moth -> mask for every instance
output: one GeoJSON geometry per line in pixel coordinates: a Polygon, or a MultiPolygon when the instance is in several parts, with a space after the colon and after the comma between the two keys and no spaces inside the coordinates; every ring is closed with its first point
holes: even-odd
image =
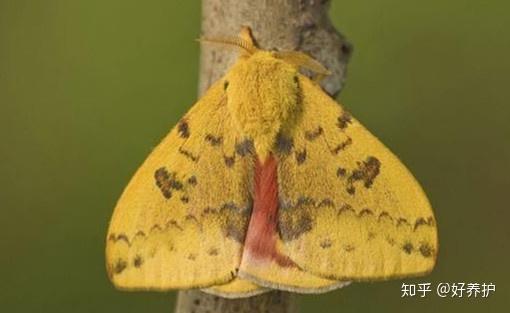
{"type": "Polygon", "coordinates": [[[206,292],[231,298],[252,296],[273,289],[304,293],[320,293],[344,286],[351,281],[371,281],[427,274],[434,266],[438,250],[437,232],[431,207],[421,187],[398,158],[343,108],[325,93],[318,84],[300,73],[300,68],[307,68],[320,76],[330,74],[321,64],[304,53],[267,51],[257,48],[248,28],[244,28],[238,37],[216,41],[239,48],[239,58],[224,77],[215,83],[150,154],[125,189],[115,208],[106,239],[106,259],[108,275],[117,288],[159,290],[200,288],[206,292]]]}

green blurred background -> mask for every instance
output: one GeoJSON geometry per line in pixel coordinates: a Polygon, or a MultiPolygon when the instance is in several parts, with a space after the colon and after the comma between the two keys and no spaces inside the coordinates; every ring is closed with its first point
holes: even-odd
{"type": "MultiPolygon", "coordinates": [[[[115,291],[107,279],[103,255],[105,231],[115,202],[134,171],[151,149],[196,99],[199,45],[193,40],[199,36],[200,6],[198,1],[77,1],[51,0],[43,1],[0,1],[0,312],[172,312],[176,293],[132,293],[115,291]]],[[[355,46],[346,87],[340,97],[343,103],[405,162],[422,183],[434,206],[439,226],[441,248],[437,266],[432,275],[404,282],[491,282],[496,284],[497,292],[488,299],[457,299],[441,298],[432,293],[425,298],[401,298],[401,281],[361,283],[321,296],[301,296],[302,312],[447,312],[507,312],[510,301],[509,239],[510,111],[509,105],[510,43],[510,4],[505,1],[455,0],[446,1],[364,0],[360,1],[334,1],[331,12],[332,19],[355,46]]]]}

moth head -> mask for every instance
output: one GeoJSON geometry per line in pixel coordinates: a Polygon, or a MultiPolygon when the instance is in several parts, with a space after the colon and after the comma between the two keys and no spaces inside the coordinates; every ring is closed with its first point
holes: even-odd
{"type": "Polygon", "coordinates": [[[317,76],[323,77],[329,74],[328,70],[317,61],[304,53],[295,51],[270,51],[259,49],[256,45],[248,27],[243,27],[238,37],[231,38],[203,39],[202,41],[215,43],[237,48],[241,52],[238,60],[229,70],[223,79],[223,86],[226,97],[227,106],[243,132],[249,137],[255,139],[255,147],[259,155],[264,155],[272,147],[275,136],[296,109],[301,93],[299,84],[300,76],[299,71],[301,67],[313,71],[317,76]]]}

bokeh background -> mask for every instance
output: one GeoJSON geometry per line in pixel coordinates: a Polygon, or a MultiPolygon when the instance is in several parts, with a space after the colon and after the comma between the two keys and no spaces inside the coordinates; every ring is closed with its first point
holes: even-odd
{"type": "MultiPolygon", "coordinates": [[[[176,293],[133,293],[116,291],[107,279],[103,257],[105,232],[115,202],[134,171],[154,146],[196,99],[199,45],[193,40],[199,36],[200,1],[132,1],[0,0],[0,312],[172,312],[176,293]]],[[[510,304],[509,280],[510,110],[509,102],[510,46],[510,5],[505,1],[453,0],[447,1],[364,0],[360,1],[333,1],[331,18],[355,46],[346,87],[340,96],[341,101],[406,163],[422,184],[435,208],[440,234],[440,253],[436,270],[428,277],[377,283],[360,283],[321,296],[301,296],[301,312],[504,312],[510,304]],[[461,282],[496,283],[496,293],[489,298],[459,299],[441,298],[432,293],[425,298],[401,298],[401,282],[461,282]]]]}

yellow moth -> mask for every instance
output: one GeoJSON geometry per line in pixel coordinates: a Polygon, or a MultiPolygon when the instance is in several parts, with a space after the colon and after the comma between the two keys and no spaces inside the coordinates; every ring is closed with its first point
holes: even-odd
{"type": "Polygon", "coordinates": [[[438,246],[435,221],[431,207],[421,187],[401,162],[375,137],[328,95],[315,82],[300,74],[299,68],[307,68],[322,76],[329,72],[319,63],[303,53],[264,51],[255,46],[248,28],[244,28],[238,38],[217,41],[240,48],[240,56],[225,76],[213,85],[152,152],[126,187],[113,213],[106,241],[106,262],[110,278],[118,288],[157,290],[200,288],[207,292],[227,297],[251,296],[272,289],[286,290],[303,293],[319,293],[343,286],[349,281],[378,280],[426,274],[434,267],[438,246]]]}

